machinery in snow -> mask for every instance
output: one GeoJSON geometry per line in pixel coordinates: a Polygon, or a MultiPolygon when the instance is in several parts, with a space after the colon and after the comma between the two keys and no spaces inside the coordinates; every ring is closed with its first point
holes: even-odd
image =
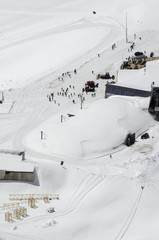
{"type": "Polygon", "coordinates": [[[83,89],[87,92],[95,92],[95,88],[98,87],[98,82],[96,85],[94,81],[87,81],[87,83],[85,83],[85,89],[83,89]]]}
{"type": "Polygon", "coordinates": [[[96,79],[113,79],[114,81],[115,77],[113,74],[111,77],[109,72],[104,73],[106,74],[98,74],[96,77],[96,79]]]}

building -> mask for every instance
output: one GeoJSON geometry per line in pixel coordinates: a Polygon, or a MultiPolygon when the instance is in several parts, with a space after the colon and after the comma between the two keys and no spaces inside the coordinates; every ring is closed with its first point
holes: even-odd
{"type": "Polygon", "coordinates": [[[156,120],[159,121],[159,87],[157,87],[153,85],[152,84],[152,88],[150,101],[148,111],[152,114],[156,116],[156,120]]]}
{"type": "Polygon", "coordinates": [[[117,85],[115,84],[111,84],[107,83],[106,85],[105,94],[105,98],[106,98],[112,95],[116,95],[131,96],[148,97],[152,94],[151,93],[150,91],[135,89],[136,88],[131,88],[117,85]]]}
{"type": "Polygon", "coordinates": [[[21,160],[21,156],[9,154],[0,153],[0,180],[6,180],[21,181],[34,182],[35,178],[35,172],[34,165],[31,164],[21,160]]]}

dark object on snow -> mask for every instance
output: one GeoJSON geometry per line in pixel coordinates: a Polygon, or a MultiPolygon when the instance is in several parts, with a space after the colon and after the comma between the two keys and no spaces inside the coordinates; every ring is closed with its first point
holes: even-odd
{"type": "Polygon", "coordinates": [[[129,146],[128,147],[134,144],[135,142],[135,133],[131,134],[132,133],[129,133],[126,138],[125,143],[125,145],[129,146]]]}
{"type": "Polygon", "coordinates": [[[141,135],[141,139],[148,139],[149,138],[149,134],[147,133],[145,133],[141,135]]]}
{"type": "Polygon", "coordinates": [[[62,165],[63,167],[64,161],[61,161],[60,165],[62,165]]]}
{"type": "Polygon", "coordinates": [[[67,117],[72,117],[76,115],[70,114],[66,114],[69,116],[67,117]]]}
{"type": "Polygon", "coordinates": [[[156,120],[159,121],[159,87],[154,87],[152,84],[151,96],[148,110],[150,113],[156,116],[156,120]]]}
{"type": "Polygon", "coordinates": [[[143,52],[135,52],[134,55],[137,56],[143,55],[143,52]]]}
{"type": "Polygon", "coordinates": [[[114,50],[116,48],[116,44],[114,43],[112,46],[112,50],[114,50]]]}
{"type": "Polygon", "coordinates": [[[115,78],[115,76],[113,74],[111,78],[114,80],[115,78]]]}
{"type": "MultiPolygon", "coordinates": [[[[99,78],[104,79],[111,79],[113,77],[111,77],[109,72],[104,73],[106,74],[98,74],[96,77],[96,79],[101,79],[99,78]]],[[[113,76],[114,76],[114,75],[113,74],[113,76]]]]}
{"type": "Polygon", "coordinates": [[[124,69],[132,66],[130,64],[129,61],[124,61],[122,65],[121,64],[121,69],[124,69]]]}
{"type": "Polygon", "coordinates": [[[87,83],[85,85],[85,91],[88,92],[93,92],[96,90],[94,89],[98,87],[98,82],[96,85],[94,81],[87,81],[87,83]]]}
{"type": "Polygon", "coordinates": [[[134,49],[135,45],[135,43],[134,43],[131,45],[130,46],[131,51],[134,49]]]}
{"type": "Polygon", "coordinates": [[[150,54],[150,58],[151,56],[153,59],[154,55],[154,52],[151,52],[150,54]]]}
{"type": "Polygon", "coordinates": [[[135,52],[134,55],[135,55],[134,59],[143,59],[147,58],[146,54],[145,56],[143,52],[135,52]]]}
{"type": "Polygon", "coordinates": [[[48,210],[49,213],[51,213],[55,212],[55,209],[52,207],[51,206],[48,210]]]}
{"type": "Polygon", "coordinates": [[[96,14],[96,11],[93,11],[93,14],[96,14]]]}

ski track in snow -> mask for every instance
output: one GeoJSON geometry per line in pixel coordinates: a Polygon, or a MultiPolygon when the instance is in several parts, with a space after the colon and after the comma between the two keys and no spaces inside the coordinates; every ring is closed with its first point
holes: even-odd
{"type": "MultiPolygon", "coordinates": [[[[93,20],[85,18],[84,19],[80,19],[76,21],[65,26],[59,27],[57,29],[52,28],[46,31],[44,30],[43,32],[37,33],[30,37],[23,37],[19,36],[19,39],[15,40],[16,41],[10,40],[12,41],[6,44],[7,45],[0,44],[0,50],[2,51],[8,48],[18,47],[20,44],[24,44],[24,45],[28,42],[33,42],[38,39],[39,40],[43,38],[49,37],[62,33],[66,33],[70,31],[81,30],[86,28],[90,28],[95,29],[102,28],[107,30],[105,35],[96,46],[92,49],[87,50],[87,52],[85,52],[85,60],[83,58],[83,61],[89,61],[89,60],[93,59],[95,55],[96,55],[100,52],[102,52],[107,48],[111,46],[113,37],[115,41],[116,40],[123,30],[121,26],[115,22],[118,21],[114,18],[111,19],[113,19],[111,24],[108,24],[106,20],[106,22],[102,21],[101,23],[97,21],[97,23],[93,20]],[[108,31],[109,29],[109,33],[108,35],[108,31]]],[[[46,76],[51,78],[52,76],[53,78],[54,73],[57,74],[57,71],[61,71],[62,73],[62,69],[66,68],[67,66],[61,66],[63,67],[59,69],[55,69],[55,67],[50,68],[44,72],[41,72],[41,74],[37,76],[27,78],[25,81],[27,84],[38,81],[38,83],[41,77],[41,82],[42,84],[42,80],[46,82],[46,76]]],[[[76,59],[72,59],[71,62],[67,63],[68,66],[72,63],[74,64],[79,61],[81,65],[82,64],[81,60],[84,56],[81,56],[76,59]]],[[[107,17],[103,19],[107,19],[107,17]]]]}
{"type": "MultiPolygon", "coordinates": [[[[2,50],[19,45],[31,41],[38,39],[44,38],[50,36],[57,35],[55,34],[63,33],[71,31],[76,30],[87,28],[93,28],[100,27],[104,28],[113,29],[114,27],[115,32],[118,27],[116,25],[112,25],[105,23],[97,23],[93,21],[90,19],[83,18],[69,24],[55,28],[53,27],[46,31],[45,29],[43,32],[38,32],[35,34],[29,37],[22,37],[24,38],[18,37],[20,38],[14,41],[12,40],[11,42],[4,45],[1,44],[0,49],[1,50],[2,50]]],[[[105,40],[109,37],[107,35],[104,40],[105,40]]]]}
{"type": "Polygon", "coordinates": [[[141,204],[142,196],[144,190],[146,186],[146,182],[148,177],[150,165],[150,162],[148,162],[152,159],[147,159],[148,161],[147,168],[143,183],[142,183],[141,187],[137,196],[134,204],[133,207],[130,212],[129,216],[127,218],[125,223],[115,238],[115,240],[119,240],[123,239],[129,228],[130,228],[131,224],[135,217],[137,211],[139,207],[139,204],[141,204]]]}
{"type": "MultiPolygon", "coordinates": [[[[66,206],[66,207],[56,212],[51,216],[56,219],[65,217],[65,216],[77,211],[81,204],[90,192],[91,191],[102,181],[106,178],[99,175],[92,174],[88,174],[81,182],[74,193],[73,194],[69,202],[66,206]]],[[[16,224],[19,227],[24,227],[29,224],[29,225],[33,226],[33,225],[37,226],[38,222],[41,222],[41,220],[48,220],[50,219],[50,215],[46,214],[48,215],[37,216],[35,217],[31,217],[16,224]]],[[[14,237],[15,236],[19,239],[20,237],[26,239],[35,239],[29,235],[13,234],[14,237]]],[[[12,234],[8,231],[6,230],[5,232],[3,229],[2,233],[5,234],[9,234],[9,236],[12,236],[12,234]]],[[[4,226],[5,228],[5,224],[0,227],[4,226]]],[[[38,237],[37,239],[42,239],[38,237]]]]}

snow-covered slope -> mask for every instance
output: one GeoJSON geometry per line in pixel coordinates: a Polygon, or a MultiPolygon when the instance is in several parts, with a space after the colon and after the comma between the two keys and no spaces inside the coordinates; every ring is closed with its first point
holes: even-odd
{"type": "Polygon", "coordinates": [[[33,0],[0,0],[0,88],[4,93],[4,103],[0,105],[0,166],[6,170],[25,165],[35,167],[35,183],[8,181],[0,181],[0,239],[10,240],[25,239],[85,240],[108,239],[155,240],[159,239],[158,222],[159,218],[158,203],[158,175],[159,155],[158,151],[159,135],[159,129],[158,124],[148,112],[149,98],[123,97],[115,96],[105,99],[105,80],[95,78],[97,74],[108,71],[116,77],[121,85],[132,86],[138,88],[149,89],[152,81],[157,81],[159,63],[154,61],[147,64],[146,70],[124,71],[119,71],[122,61],[136,51],[146,51],[148,56],[152,50],[157,57],[159,53],[158,0],[139,1],[107,0],[67,0],[33,0]],[[28,215],[20,220],[14,219],[9,223],[5,221],[5,212],[13,213],[16,208],[9,199],[9,194],[35,194],[59,194],[59,200],[54,199],[45,204],[42,200],[36,200],[36,208],[30,208],[27,201],[17,201],[20,206],[27,208],[28,215]],[[86,82],[91,80],[99,84],[94,93],[81,92],[86,82]],[[136,133],[136,141],[134,145],[127,148],[123,143],[128,133],[136,133]],[[25,161],[17,165],[17,158],[13,154],[25,151],[25,161]],[[140,135],[147,130],[150,138],[142,141],[140,135]],[[126,12],[127,14],[128,38],[130,42],[126,43],[126,12]],[[135,49],[130,53],[130,46],[131,42],[135,42],[135,49]],[[47,213],[50,207],[55,209],[55,213],[47,213]],[[116,43],[116,48],[112,50],[113,43],[116,43]]]}
{"type": "MultiPolygon", "coordinates": [[[[89,1],[66,1],[42,1],[23,1],[15,0],[14,4],[10,1],[0,1],[1,20],[0,23],[0,48],[1,52],[0,63],[1,67],[0,71],[1,89],[12,88],[18,88],[38,79],[41,76],[53,73],[61,68],[61,72],[69,63],[78,59],[78,66],[87,60],[93,57],[99,52],[108,47],[116,41],[125,37],[126,11],[128,16],[128,33],[133,36],[134,32],[149,31],[149,38],[154,38],[154,34],[153,29],[158,30],[156,1],[141,1],[118,1],[114,0],[111,4],[107,1],[93,1],[93,3],[89,1]],[[96,14],[91,13],[96,10],[96,14]]],[[[153,45],[154,50],[158,50],[153,45]]]]}
{"type": "Polygon", "coordinates": [[[136,136],[140,135],[144,130],[147,130],[148,126],[151,124],[152,120],[151,116],[138,107],[140,106],[135,106],[134,102],[129,99],[114,97],[115,98],[103,99],[95,102],[86,108],[81,111],[74,117],[69,119],[69,121],[52,125],[52,118],[50,119],[42,125],[39,126],[33,130],[27,139],[27,146],[39,152],[51,153],[79,159],[83,159],[100,157],[101,155],[105,155],[113,151],[113,148],[122,144],[125,140],[127,134],[136,132],[136,136]],[[46,136],[46,139],[44,139],[46,146],[39,138],[39,133],[42,128],[46,136]],[[135,122],[131,120],[136,118],[138,120],[135,122]]]}

